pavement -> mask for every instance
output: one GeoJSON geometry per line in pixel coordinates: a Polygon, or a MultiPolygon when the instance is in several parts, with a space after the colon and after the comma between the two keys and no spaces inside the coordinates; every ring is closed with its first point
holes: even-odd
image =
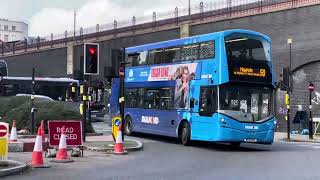
{"type": "MultiPolygon", "coordinates": [[[[200,142],[195,142],[193,146],[185,146],[176,143],[176,139],[172,138],[142,134],[138,134],[134,137],[129,137],[143,143],[143,152],[131,152],[126,155],[118,156],[96,151],[85,151],[84,157],[78,157],[72,158],[74,162],[66,164],[58,164],[50,162],[52,168],[44,169],[30,169],[19,175],[4,177],[3,180],[70,180],[74,179],[81,180],[127,180],[151,180],[155,179],[168,180],[183,180],[187,179],[206,180],[215,179],[246,180],[250,179],[269,180],[277,179],[286,180],[320,179],[319,169],[320,155],[320,143],[289,142],[278,139],[271,145],[247,144],[243,143],[239,149],[233,149],[228,144],[223,144],[200,142]]],[[[27,162],[31,160],[31,153],[10,153],[8,157],[27,162]]],[[[47,164],[48,159],[44,158],[47,164]]]]}
{"type": "MultiPolygon", "coordinates": [[[[92,156],[100,156],[104,157],[108,154],[113,154],[114,141],[112,135],[104,135],[100,136],[86,136],[86,142],[84,142],[84,157],[71,157],[75,161],[80,161],[83,163],[85,162],[84,159],[88,160],[92,156]]],[[[13,160],[8,161],[13,165],[9,167],[1,169],[0,165],[0,177],[3,176],[13,175],[20,174],[27,169],[27,165],[31,163],[32,152],[11,152],[8,157],[13,160]],[[16,164],[13,166],[14,162],[16,164]]],[[[127,139],[123,142],[124,148],[127,152],[137,151],[142,150],[142,144],[139,140],[133,139],[127,139]]],[[[57,165],[53,162],[50,161],[50,158],[44,158],[45,165],[56,167],[57,165]]],[[[25,138],[18,141],[29,142],[34,142],[35,138],[25,138]]],[[[69,157],[73,151],[68,151],[69,157]]]]}
{"type": "Polygon", "coordinates": [[[0,160],[0,177],[4,177],[5,176],[17,174],[27,169],[28,167],[28,165],[26,163],[17,161],[9,160],[0,160]]]}
{"type": "Polygon", "coordinates": [[[309,139],[309,135],[292,134],[290,134],[290,139],[287,138],[287,133],[283,132],[276,132],[274,137],[275,141],[282,141],[297,142],[301,142],[316,143],[320,143],[320,137],[319,135],[315,135],[314,134],[313,139],[309,139]]]}

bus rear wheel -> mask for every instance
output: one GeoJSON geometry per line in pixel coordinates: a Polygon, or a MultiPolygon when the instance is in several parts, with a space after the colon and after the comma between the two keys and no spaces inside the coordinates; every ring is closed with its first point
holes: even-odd
{"type": "Polygon", "coordinates": [[[132,134],[132,121],[131,117],[127,116],[125,119],[124,132],[125,135],[131,136],[132,134]]]}
{"type": "Polygon", "coordinates": [[[185,122],[183,122],[180,132],[179,136],[180,140],[181,143],[185,146],[191,145],[190,144],[191,140],[190,139],[190,127],[189,123],[185,122]]]}

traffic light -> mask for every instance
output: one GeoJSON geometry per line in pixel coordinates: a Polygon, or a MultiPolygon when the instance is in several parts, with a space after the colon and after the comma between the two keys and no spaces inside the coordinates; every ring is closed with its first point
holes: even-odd
{"type": "Polygon", "coordinates": [[[290,71],[289,67],[285,67],[287,68],[283,68],[282,79],[282,85],[284,86],[285,90],[288,90],[290,87],[290,71]]]}
{"type": "Polygon", "coordinates": [[[99,44],[95,43],[85,43],[84,46],[84,74],[91,75],[98,75],[99,73],[99,44]]]}

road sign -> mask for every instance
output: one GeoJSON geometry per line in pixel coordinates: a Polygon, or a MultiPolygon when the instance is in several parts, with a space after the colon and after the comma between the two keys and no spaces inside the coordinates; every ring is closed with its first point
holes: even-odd
{"type": "Polygon", "coordinates": [[[116,117],[112,118],[112,133],[114,140],[116,139],[119,128],[120,124],[121,126],[122,121],[120,116],[114,116],[116,117]]]}
{"type": "Polygon", "coordinates": [[[81,121],[72,120],[64,121],[55,120],[53,121],[48,121],[49,135],[49,145],[52,146],[57,146],[60,144],[59,143],[61,132],[62,127],[65,126],[66,130],[66,134],[67,146],[81,146],[83,145],[82,130],[82,125],[81,121]]]}
{"type": "Polygon", "coordinates": [[[0,122],[0,159],[7,159],[8,149],[8,139],[9,125],[6,123],[0,122]]]}
{"type": "Polygon", "coordinates": [[[315,87],[313,83],[311,81],[308,86],[308,88],[310,92],[314,91],[315,87]]]}
{"type": "Polygon", "coordinates": [[[1,124],[0,127],[0,138],[6,136],[8,132],[8,130],[7,126],[6,126],[3,124],[1,124]]]}
{"type": "Polygon", "coordinates": [[[121,120],[120,119],[116,119],[115,122],[115,126],[117,126],[117,127],[121,124],[121,120]]]}

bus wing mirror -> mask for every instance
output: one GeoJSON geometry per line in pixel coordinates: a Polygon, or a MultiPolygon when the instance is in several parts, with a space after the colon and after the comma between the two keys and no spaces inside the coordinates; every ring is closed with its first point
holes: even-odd
{"type": "Polygon", "coordinates": [[[190,101],[190,108],[194,108],[195,103],[195,99],[193,98],[191,98],[190,101]]]}

